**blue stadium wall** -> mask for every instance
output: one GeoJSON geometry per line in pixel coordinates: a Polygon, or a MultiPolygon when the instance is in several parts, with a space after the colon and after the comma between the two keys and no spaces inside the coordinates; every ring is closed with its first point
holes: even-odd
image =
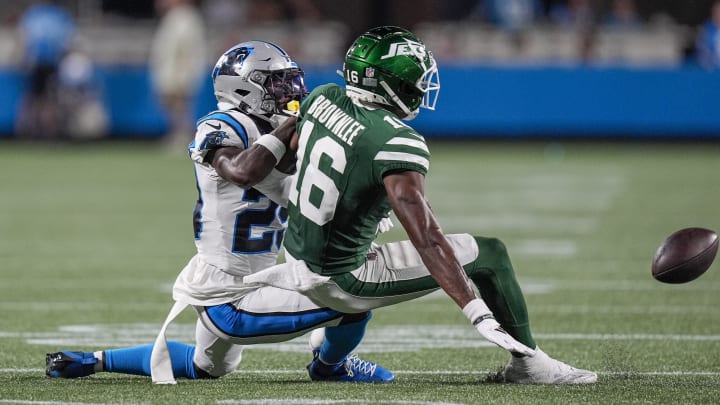
{"type": "MultiPolygon", "coordinates": [[[[412,125],[427,137],[480,138],[581,138],[604,137],[633,138],[705,138],[720,139],[720,72],[707,71],[694,67],[660,69],[592,67],[493,67],[443,66],[441,72],[442,89],[436,112],[423,112],[412,125]]],[[[110,137],[160,137],[165,131],[167,122],[151,87],[146,67],[99,67],[98,74],[104,100],[110,114],[110,137]]],[[[25,77],[21,72],[0,69],[0,137],[10,137],[20,98],[25,86],[25,77]]],[[[328,82],[341,82],[333,67],[307,69],[306,74],[309,87],[328,82]]],[[[209,78],[197,97],[194,109],[196,116],[202,115],[216,106],[209,78]]]]}

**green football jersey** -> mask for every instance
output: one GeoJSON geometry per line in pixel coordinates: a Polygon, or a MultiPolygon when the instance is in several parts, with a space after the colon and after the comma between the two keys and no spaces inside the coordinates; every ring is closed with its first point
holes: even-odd
{"type": "Polygon", "coordinates": [[[344,88],[334,84],[327,84],[316,88],[302,103],[297,129],[299,134],[298,173],[290,191],[288,212],[290,217],[284,241],[287,252],[294,257],[305,261],[312,271],[325,275],[349,272],[361,266],[376,235],[378,223],[391,209],[382,178],[390,172],[410,170],[426,174],[429,166],[429,152],[423,137],[386,110],[368,107],[346,96],[344,88]]]}

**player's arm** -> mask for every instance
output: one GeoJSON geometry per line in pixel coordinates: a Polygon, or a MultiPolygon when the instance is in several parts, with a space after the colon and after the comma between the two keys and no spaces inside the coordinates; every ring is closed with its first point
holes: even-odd
{"type": "Polygon", "coordinates": [[[475,293],[471,288],[467,277],[442,231],[439,224],[429,206],[424,194],[424,177],[421,173],[413,171],[404,171],[386,175],[383,180],[389,199],[395,215],[406,231],[410,239],[430,273],[444,291],[462,308],[477,297],[475,293]]]}
{"type": "Polygon", "coordinates": [[[488,340],[509,351],[533,356],[534,351],[516,340],[502,329],[483,300],[477,296],[470,286],[469,281],[450,244],[444,235],[424,195],[424,177],[421,173],[413,171],[403,171],[386,175],[383,180],[392,208],[397,218],[403,226],[426,267],[441,288],[455,301],[482,336],[488,340]]]}
{"type": "Polygon", "coordinates": [[[246,149],[242,149],[234,147],[223,147],[215,150],[211,162],[219,176],[244,188],[249,188],[254,186],[269,175],[278,163],[282,160],[288,150],[293,150],[297,148],[297,137],[295,133],[295,118],[289,118],[271,133],[262,136],[253,145],[246,149]]]}

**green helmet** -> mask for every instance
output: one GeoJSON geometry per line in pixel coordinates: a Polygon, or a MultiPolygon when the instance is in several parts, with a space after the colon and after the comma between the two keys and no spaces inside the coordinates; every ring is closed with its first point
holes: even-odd
{"type": "Polygon", "coordinates": [[[437,66],[432,54],[414,34],[403,28],[392,26],[382,26],[368,31],[357,38],[346,53],[343,70],[348,96],[364,101],[375,103],[399,109],[406,115],[403,119],[410,120],[416,117],[420,107],[434,110],[440,87],[437,66]]]}

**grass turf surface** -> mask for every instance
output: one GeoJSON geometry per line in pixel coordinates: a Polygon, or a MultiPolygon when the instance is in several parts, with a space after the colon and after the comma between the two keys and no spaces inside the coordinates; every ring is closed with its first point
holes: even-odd
{"type": "MultiPolygon", "coordinates": [[[[719,202],[720,144],[591,143],[430,143],[433,155],[427,193],[446,232],[464,232],[499,237],[507,244],[528,303],[533,330],[542,348],[553,356],[601,374],[597,385],[573,387],[521,386],[494,383],[492,376],[507,360],[507,354],[484,343],[446,296],[438,295],[377,311],[359,351],[363,357],[396,371],[397,382],[382,386],[310,383],[304,369],[310,355],[303,351],[304,339],[279,346],[256,346],[246,351],[239,371],[216,381],[180,381],[177,386],[153,386],[148,378],[107,374],[80,380],[51,380],[44,377],[44,353],[64,348],[92,350],[151,342],[169,307],[169,289],[177,273],[193,253],[191,214],[196,194],[191,162],[181,153],[170,153],[145,142],[47,146],[2,143],[0,158],[0,403],[46,404],[64,402],[86,403],[221,404],[336,403],[711,403],[720,396],[720,328],[717,263],[701,278],[685,285],[662,285],[649,276],[650,261],[659,243],[673,231],[690,225],[720,230],[719,202]]],[[[170,334],[190,342],[194,316],[189,310],[170,334]]],[[[404,239],[404,233],[396,226],[382,241],[404,239]]]]}

